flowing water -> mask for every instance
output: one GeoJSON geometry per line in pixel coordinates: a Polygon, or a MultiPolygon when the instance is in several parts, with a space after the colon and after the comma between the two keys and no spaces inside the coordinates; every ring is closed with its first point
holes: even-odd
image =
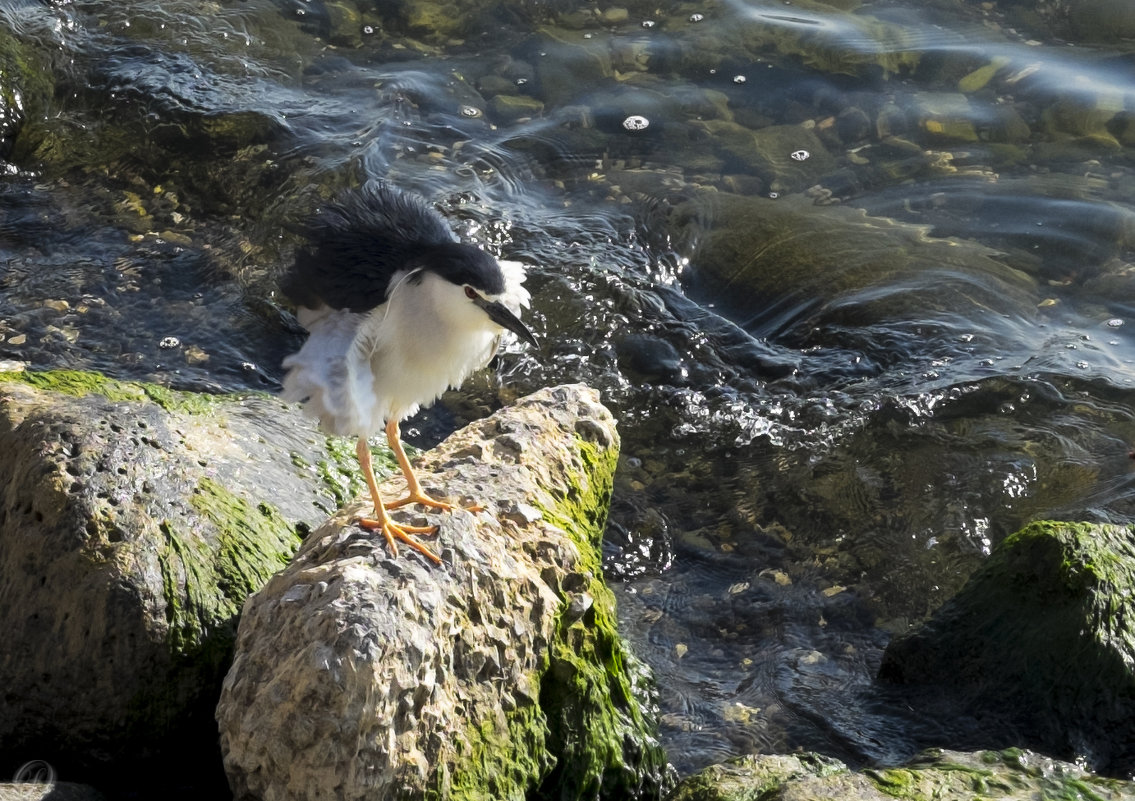
{"type": "Polygon", "coordinates": [[[311,0],[1,0],[0,358],[39,367],[78,367],[203,391],[275,390],[282,360],[302,339],[274,284],[296,240],[296,222],[339,186],[381,175],[434,201],[464,238],[528,265],[539,350],[510,347],[496,377],[482,376],[403,427],[422,446],[507,398],[553,383],[582,381],[598,387],[618,417],[624,445],[604,554],[626,637],[657,675],[663,742],[681,774],[738,753],[815,750],[858,762],[901,760],[921,746],[1012,745],[974,721],[929,720],[886,701],[871,683],[884,645],[953,594],[1000,540],[1034,518],[1131,521],[1135,289],[1135,11],[1109,0],[828,2],[741,0],[645,3],[311,0]]]}

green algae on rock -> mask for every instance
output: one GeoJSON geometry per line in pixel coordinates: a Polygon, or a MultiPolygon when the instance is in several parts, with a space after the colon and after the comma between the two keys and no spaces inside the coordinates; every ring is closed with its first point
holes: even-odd
{"type": "Polygon", "coordinates": [[[935,698],[953,698],[958,708],[981,710],[1004,717],[1022,736],[1027,745],[1060,754],[1088,754],[1092,763],[1105,771],[1132,764],[1135,757],[1135,629],[1132,603],[1135,598],[1135,526],[1038,521],[1005,539],[957,595],[940,608],[921,627],[891,642],[884,655],[878,677],[891,683],[933,689],[935,698]]]}
{"type": "Polygon", "coordinates": [[[666,801],[772,801],[776,799],[807,799],[811,801],[972,801],[976,799],[1093,799],[1097,801],[1117,801],[1132,797],[1135,787],[1133,782],[1094,776],[1075,765],[1019,749],[967,753],[935,749],[921,753],[903,766],[853,771],[837,759],[814,754],[744,756],[716,765],[683,780],[666,801]]]}
{"type": "Polygon", "coordinates": [[[296,408],[264,395],[206,396],[79,371],[0,372],[0,480],[0,618],[8,645],[0,656],[0,679],[9,690],[0,717],[0,745],[7,754],[31,750],[49,760],[100,770],[119,759],[178,758],[213,747],[211,708],[231,657],[237,616],[246,596],[287,563],[305,533],[338,505],[325,473],[341,478],[346,470],[324,436],[296,408]]]}
{"type": "Polygon", "coordinates": [[[54,91],[53,70],[49,67],[46,57],[34,48],[23,44],[7,26],[0,26],[0,156],[6,156],[9,147],[26,121],[46,113],[45,109],[54,91]]]}
{"type": "Polygon", "coordinates": [[[241,620],[236,656],[217,710],[226,766],[238,800],[273,796],[285,788],[292,799],[396,795],[402,798],[483,800],[656,798],[671,782],[667,762],[657,742],[645,671],[629,654],[616,629],[613,594],[602,582],[599,546],[619,450],[614,421],[590,389],[571,386],[541,391],[461,430],[424,456],[418,472],[453,498],[472,497],[489,507],[477,516],[458,510],[443,516],[437,549],[447,564],[436,568],[404,553],[392,558],[385,544],[345,524],[351,508],[308,537],[293,562],[248,600],[241,620]]]}

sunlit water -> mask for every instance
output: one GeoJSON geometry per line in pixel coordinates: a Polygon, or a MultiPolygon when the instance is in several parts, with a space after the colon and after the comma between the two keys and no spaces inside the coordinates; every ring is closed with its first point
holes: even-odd
{"type": "Polygon", "coordinates": [[[294,242],[294,225],[326,192],[364,176],[384,176],[435,201],[463,236],[529,266],[540,352],[510,349],[495,380],[486,378],[405,427],[426,445],[495,399],[570,380],[597,385],[619,418],[624,447],[605,552],[625,635],[658,676],[664,745],[682,773],[735,754],[812,749],[858,762],[899,760],[923,745],[1008,745],[975,724],[923,720],[881,702],[871,683],[885,642],[949,598],[998,541],[1033,518],[1130,521],[1135,250],[1135,64],[1130,45],[1081,20],[1079,27],[1007,4],[879,2],[848,13],[819,3],[679,3],[636,10],[562,2],[545,9],[469,6],[477,23],[448,39],[404,40],[398,22],[365,5],[294,2],[7,2],[0,17],[54,71],[41,133],[15,142],[0,191],[0,357],[39,367],[74,366],[209,391],[276,388],[280,361],[302,338],[273,284],[294,242]],[[732,213],[709,193],[746,196],[754,225],[788,214],[787,232],[752,245],[745,280],[713,272],[703,249],[732,213]],[[782,147],[759,169],[727,137],[791,125],[822,149],[794,163],[782,147]],[[493,101],[510,93],[541,101],[517,115],[493,101]],[[805,262],[789,264],[795,235],[805,239],[805,262]]]}

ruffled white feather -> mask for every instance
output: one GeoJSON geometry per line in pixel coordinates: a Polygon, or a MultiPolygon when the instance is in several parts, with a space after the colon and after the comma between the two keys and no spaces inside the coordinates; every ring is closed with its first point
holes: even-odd
{"type": "MultiPolygon", "coordinates": [[[[388,419],[401,420],[432,402],[450,387],[458,387],[471,373],[487,364],[495,352],[503,331],[464,295],[463,289],[427,272],[414,282],[401,275],[391,281],[387,302],[363,315],[329,308],[297,310],[297,319],[311,333],[299,352],[285,358],[284,399],[303,403],[306,413],[318,419],[325,430],[343,436],[369,436],[382,428],[388,419]]],[[[522,285],[526,275],[523,264],[502,260],[506,288],[500,300],[517,315],[530,304],[529,292],[522,285]]]]}

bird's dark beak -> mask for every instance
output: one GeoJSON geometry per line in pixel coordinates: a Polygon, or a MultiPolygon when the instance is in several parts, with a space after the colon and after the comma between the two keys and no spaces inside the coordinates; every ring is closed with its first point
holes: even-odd
{"type": "Polygon", "coordinates": [[[483,309],[490,319],[502,327],[514,333],[519,337],[534,346],[538,346],[538,342],[528,327],[508,308],[498,301],[488,301],[479,297],[473,301],[483,309]]]}

